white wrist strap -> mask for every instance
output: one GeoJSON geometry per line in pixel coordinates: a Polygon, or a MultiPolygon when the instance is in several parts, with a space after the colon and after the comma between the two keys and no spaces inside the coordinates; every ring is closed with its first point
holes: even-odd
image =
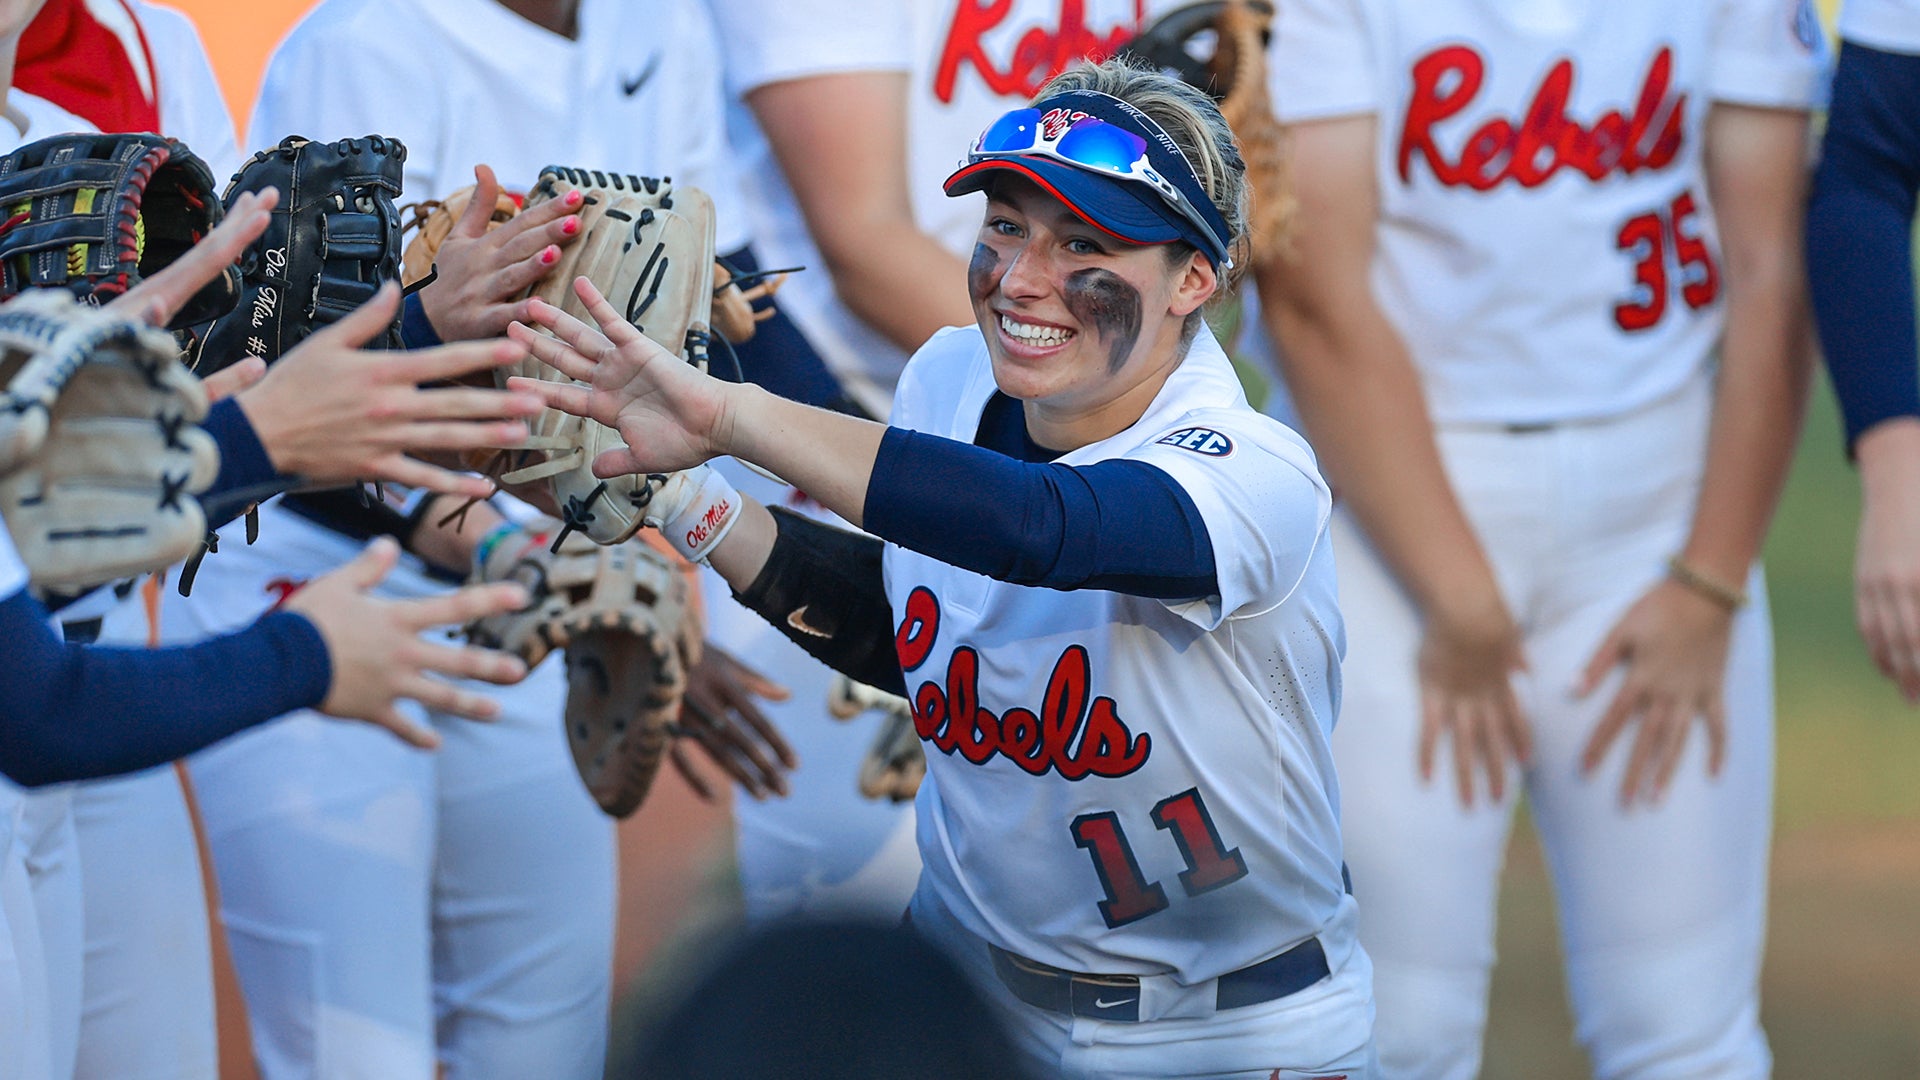
{"type": "Polygon", "coordinates": [[[679,507],[658,525],[663,536],[674,549],[690,561],[704,564],[712,549],[721,542],[739,516],[742,501],[736,489],[713,469],[702,466],[679,475],[676,480],[690,487],[679,507]]]}

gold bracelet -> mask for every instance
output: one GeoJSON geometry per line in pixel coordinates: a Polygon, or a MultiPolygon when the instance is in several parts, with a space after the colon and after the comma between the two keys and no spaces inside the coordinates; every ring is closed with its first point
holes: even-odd
{"type": "Polygon", "coordinates": [[[1748,598],[1744,590],[1730,585],[1695,569],[1676,554],[1667,560],[1668,576],[1678,584],[1695,592],[1731,613],[1737,611],[1746,605],[1748,598]]]}

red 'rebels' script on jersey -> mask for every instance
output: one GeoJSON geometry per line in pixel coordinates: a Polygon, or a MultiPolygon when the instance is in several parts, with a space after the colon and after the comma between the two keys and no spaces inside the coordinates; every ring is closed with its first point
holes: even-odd
{"type": "MultiPolygon", "coordinates": [[[[949,755],[956,754],[977,765],[1001,755],[1035,777],[1052,770],[1070,781],[1092,776],[1114,778],[1128,775],[1143,766],[1151,753],[1151,736],[1132,734],[1111,698],[1090,696],[1091,666],[1086,648],[1072,644],[1055,661],[1039,711],[1013,706],[998,716],[979,705],[979,659],[975,650],[965,646],[955,649],[949,659],[945,682],[924,681],[911,696],[917,735],[949,755]]],[[[927,662],[939,630],[940,612],[937,597],[923,585],[910,593],[895,640],[904,673],[913,671],[927,662]]]]}
{"type": "Polygon", "coordinates": [[[1081,58],[1098,63],[1112,55],[1133,38],[1145,21],[1145,0],[1134,0],[1132,21],[1101,29],[1088,26],[1085,0],[1062,0],[1058,22],[1054,27],[1035,26],[1017,37],[1011,55],[1001,60],[989,55],[984,36],[1004,25],[1017,0],[957,0],[935,74],[934,95],[941,104],[951,104],[962,65],[971,65],[995,95],[1028,98],[1035,96],[1047,80],[1081,58]]]}
{"type": "Polygon", "coordinates": [[[1672,49],[1663,46],[1651,59],[1629,113],[1613,108],[1585,123],[1568,115],[1567,108],[1577,71],[1574,59],[1563,58],[1548,69],[1518,121],[1496,115],[1461,137],[1441,129],[1474,105],[1485,80],[1486,61],[1472,46],[1455,44],[1436,48],[1412,64],[1412,87],[1398,149],[1398,172],[1403,183],[1410,180],[1414,158],[1420,156],[1443,185],[1489,190],[1509,180],[1529,189],[1544,183],[1563,168],[1571,168],[1597,182],[1615,171],[1624,174],[1665,167],[1674,160],[1683,142],[1686,93],[1672,93],[1672,49]],[[1458,141],[1452,152],[1442,143],[1458,141]]]}

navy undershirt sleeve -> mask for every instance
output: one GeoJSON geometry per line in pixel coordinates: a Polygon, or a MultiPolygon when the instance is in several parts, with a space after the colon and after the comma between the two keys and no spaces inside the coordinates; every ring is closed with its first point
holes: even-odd
{"type": "Polygon", "coordinates": [[[1920,56],[1893,54],[1844,42],[1833,84],[1830,116],[1807,219],[1808,271],[1821,344],[1844,415],[1848,446],[1873,424],[1899,416],[1920,416],[1920,367],[1917,359],[1912,234],[1920,167],[1920,56]]]}
{"type": "Polygon", "coordinates": [[[1065,590],[1088,588],[1170,600],[1187,600],[1217,594],[1216,565],[1208,531],[1191,497],[1164,471],[1147,463],[1118,459],[1080,466],[1020,459],[1034,452],[1022,423],[1016,435],[1005,413],[1018,417],[1018,405],[997,395],[982,422],[979,446],[893,427],[883,437],[864,507],[864,527],[877,536],[950,564],[1011,583],[1065,590]]]}
{"type": "Polygon", "coordinates": [[[20,784],[31,786],[116,775],[170,762],[270,718],[322,702],[331,678],[330,661],[320,633],[303,615],[274,611],[243,631],[186,647],[147,649],[73,645],[60,641],[48,623],[46,611],[23,589],[0,602],[0,639],[7,642],[7,661],[0,665],[0,771],[20,784]]]}
{"type": "Polygon", "coordinates": [[[208,513],[210,528],[217,528],[238,516],[247,506],[280,490],[288,478],[277,472],[251,424],[236,400],[229,398],[212,405],[203,426],[219,447],[221,459],[220,470],[212,486],[198,498],[208,513]],[[256,497],[248,498],[248,492],[259,492],[256,497]]]}
{"type": "Polygon", "coordinates": [[[425,312],[423,303],[418,292],[407,294],[403,302],[401,321],[401,336],[403,347],[407,349],[419,349],[439,346],[443,343],[438,333],[425,312]]]}

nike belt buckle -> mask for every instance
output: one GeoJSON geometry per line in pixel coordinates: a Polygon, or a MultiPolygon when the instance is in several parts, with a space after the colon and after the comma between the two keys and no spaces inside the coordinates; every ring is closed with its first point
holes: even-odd
{"type": "Polygon", "coordinates": [[[1138,979],[1124,976],[1095,976],[1075,974],[1071,978],[1070,1013],[1079,1017],[1110,1022],[1140,1022],[1141,987],[1138,979]]]}

